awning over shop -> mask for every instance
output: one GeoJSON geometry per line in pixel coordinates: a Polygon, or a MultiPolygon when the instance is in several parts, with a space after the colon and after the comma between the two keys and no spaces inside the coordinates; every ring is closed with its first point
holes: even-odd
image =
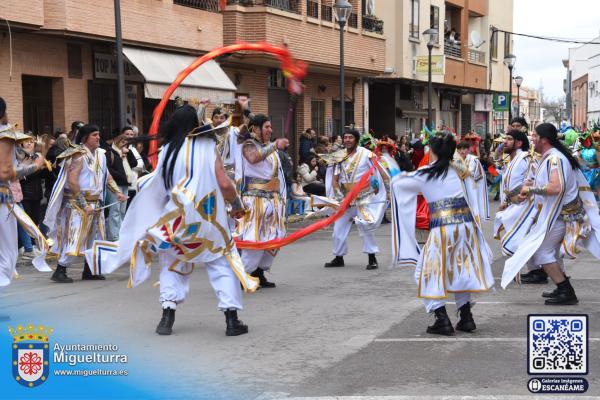
{"type": "MultiPolygon", "coordinates": [[[[144,89],[146,98],[161,99],[165,91],[181,71],[190,65],[196,57],[135,48],[124,47],[123,52],[126,57],[141,73],[145,78],[144,89]]],[[[184,99],[194,98],[199,99],[208,98],[213,103],[234,103],[236,87],[226,74],[214,60],[210,60],[191,73],[175,91],[171,98],[178,96],[184,99]]]]}

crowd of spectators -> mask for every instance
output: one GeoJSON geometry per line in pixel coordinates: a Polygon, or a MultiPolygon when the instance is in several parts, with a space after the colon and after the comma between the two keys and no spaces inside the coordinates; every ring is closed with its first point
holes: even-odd
{"type": "MultiPolygon", "coordinates": [[[[42,223],[46,207],[49,201],[54,186],[59,176],[61,165],[56,158],[70,146],[76,136],[78,129],[85,125],[83,121],[74,121],[71,126],[71,130],[67,134],[58,129],[54,135],[46,134],[39,136],[29,133],[29,138],[19,141],[15,150],[15,154],[18,166],[38,165],[20,180],[10,181],[10,187],[17,204],[23,209],[36,225],[46,234],[47,228],[42,223]]],[[[143,143],[131,144],[126,140],[137,136],[137,127],[126,127],[120,131],[104,136],[101,145],[106,154],[108,170],[124,193],[129,195],[129,202],[134,197],[138,178],[150,171],[150,165],[143,143]]],[[[107,222],[106,227],[107,239],[116,241],[124,214],[129,203],[117,203],[106,210],[107,222]]],[[[20,225],[18,229],[20,258],[31,259],[38,255],[30,237],[20,225]]],[[[113,194],[108,190],[103,204],[109,205],[117,201],[109,196],[113,194]]]]}

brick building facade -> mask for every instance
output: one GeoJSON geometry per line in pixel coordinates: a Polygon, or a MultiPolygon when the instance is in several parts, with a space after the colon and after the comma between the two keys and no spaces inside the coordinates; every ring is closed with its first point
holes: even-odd
{"type": "MultiPolygon", "coordinates": [[[[9,103],[10,121],[36,133],[68,130],[72,121],[81,120],[98,124],[105,133],[117,128],[117,111],[114,38],[114,10],[112,1],[76,0],[8,0],[8,5],[0,9],[0,18],[9,21],[0,27],[0,94],[9,103]]],[[[229,1],[226,10],[219,11],[219,0],[163,0],[151,1],[121,0],[122,32],[125,46],[174,54],[200,55],[216,47],[241,41],[264,42],[288,46],[295,57],[310,64],[305,93],[296,100],[292,129],[288,134],[295,150],[299,133],[314,125],[319,133],[330,135],[339,131],[339,31],[332,12],[333,0],[302,0],[283,2],[273,0],[229,1]]],[[[344,34],[346,75],[345,94],[347,122],[353,122],[360,127],[364,126],[364,116],[368,114],[364,100],[364,87],[367,77],[382,73],[385,65],[385,39],[379,26],[375,32],[367,23],[369,16],[364,16],[361,1],[352,0],[354,10],[344,34]]],[[[237,89],[236,93],[250,96],[253,111],[266,113],[272,117],[276,136],[282,135],[289,108],[289,98],[276,60],[270,56],[253,54],[235,54],[218,61],[237,89]]],[[[144,133],[149,127],[152,110],[159,100],[146,97],[144,78],[134,65],[126,63],[127,119],[144,133]]]]}
{"type": "MultiPolygon", "coordinates": [[[[99,2],[92,0],[34,0],[30,1],[8,0],[8,4],[0,9],[0,18],[9,21],[0,28],[0,94],[9,103],[10,119],[25,129],[38,133],[50,132],[58,129],[68,130],[72,121],[81,120],[96,123],[106,132],[117,128],[116,76],[102,71],[102,67],[115,68],[114,33],[114,10],[112,1],[99,2]]],[[[178,1],[158,1],[146,2],[123,0],[122,5],[122,28],[124,43],[131,46],[147,47],[166,52],[184,52],[195,55],[221,45],[223,41],[223,17],[216,6],[208,1],[204,10],[177,5],[178,1]]],[[[143,79],[131,64],[126,64],[128,120],[142,129],[148,126],[149,113],[157,101],[147,102],[144,96],[143,79]]]]}

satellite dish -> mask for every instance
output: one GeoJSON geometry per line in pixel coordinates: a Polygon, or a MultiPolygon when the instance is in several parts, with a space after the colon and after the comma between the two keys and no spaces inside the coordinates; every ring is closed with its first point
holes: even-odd
{"type": "Polygon", "coordinates": [[[484,43],[485,43],[485,41],[481,39],[479,32],[474,30],[470,34],[471,43],[471,47],[478,48],[484,43]]]}

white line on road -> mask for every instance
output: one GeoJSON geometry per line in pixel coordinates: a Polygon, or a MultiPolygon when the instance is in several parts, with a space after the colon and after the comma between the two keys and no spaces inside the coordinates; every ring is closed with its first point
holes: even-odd
{"type": "MultiPolygon", "coordinates": [[[[521,400],[546,399],[549,397],[530,395],[525,396],[519,395],[442,395],[438,396],[426,395],[413,396],[407,395],[401,395],[397,396],[333,396],[311,397],[260,397],[255,400],[271,400],[275,399],[298,400],[521,400]]],[[[597,399],[597,396],[577,396],[577,399],[582,400],[588,400],[597,399]]],[[[551,398],[557,398],[556,396],[551,398]]]]}
{"type": "MultiPolygon", "coordinates": [[[[510,305],[543,305],[543,299],[539,301],[477,301],[473,301],[473,306],[478,305],[503,305],[501,304],[510,305]]],[[[600,304],[600,301],[581,301],[583,302],[579,305],[594,304],[600,304]]],[[[446,302],[446,304],[457,304],[454,302],[446,302]]]]}
{"type": "MultiPolygon", "coordinates": [[[[384,338],[374,339],[373,342],[523,342],[527,341],[527,337],[508,337],[504,338],[500,337],[442,337],[420,338],[412,338],[384,338]]],[[[595,342],[600,341],[600,338],[587,338],[591,342],[595,342]]]]}

